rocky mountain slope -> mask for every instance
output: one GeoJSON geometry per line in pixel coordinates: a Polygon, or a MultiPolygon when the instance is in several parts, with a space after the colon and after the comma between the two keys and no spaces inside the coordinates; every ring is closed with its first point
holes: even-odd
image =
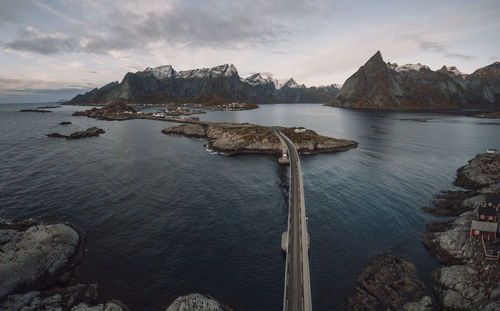
{"type": "Polygon", "coordinates": [[[331,106],[355,108],[385,109],[426,110],[479,110],[483,111],[500,110],[500,61],[477,70],[471,74],[464,74],[455,67],[448,67],[444,66],[435,72],[425,65],[417,64],[411,64],[400,66],[396,64],[386,63],[378,50],[358,71],[348,78],[335,98],[327,105],[331,106]]]}
{"type": "Polygon", "coordinates": [[[339,89],[334,85],[318,87],[306,87],[297,83],[293,78],[286,81],[280,81],[258,73],[242,79],[233,65],[226,64],[211,68],[207,68],[182,71],[176,71],[169,65],[150,68],[133,73],[127,73],[121,83],[113,82],[104,86],[76,96],[68,103],[73,104],[105,104],[117,99],[122,99],[132,104],[141,104],[148,103],[163,104],[171,102],[180,102],[201,103],[215,100],[254,103],[253,104],[287,102],[326,102],[334,98],[339,89]]]}

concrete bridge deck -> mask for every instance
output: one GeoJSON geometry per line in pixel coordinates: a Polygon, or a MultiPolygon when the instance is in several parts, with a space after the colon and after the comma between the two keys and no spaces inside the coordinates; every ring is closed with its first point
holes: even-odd
{"type": "Polygon", "coordinates": [[[309,265],[309,245],[306,220],[302,174],[299,156],[294,144],[288,137],[279,131],[275,130],[280,140],[288,149],[288,155],[290,162],[290,186],[289,207],[286,256],[285,282],[283,308],[284,311],[306,310],[308,311],[312,310],[309,265]]]}

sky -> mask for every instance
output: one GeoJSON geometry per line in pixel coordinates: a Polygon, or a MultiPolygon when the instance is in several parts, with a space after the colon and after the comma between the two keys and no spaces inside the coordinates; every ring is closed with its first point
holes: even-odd
{"type": "Polygon", "coordinates": [[[55,101],[61,99],[69,99],[78,94],[114,81],[121,81],[125,74],[157,66],[170,64],[177,70],[211,67],[228,63],[235,65],[240,75],[245,77],[257,72],[265,73],[281,79],[293,77],[297,82],[312,86],[341,84],[373,55],[379,49],[385,61],[398,64],[421,63],[434,69],[454,65],[466,74],[500,60],[500,0],[457,1],[445,0],[394,1],[302,0],[185,0],[122,0],[118,1],[68,0],[0,0],[0,103],[55,101]]]}

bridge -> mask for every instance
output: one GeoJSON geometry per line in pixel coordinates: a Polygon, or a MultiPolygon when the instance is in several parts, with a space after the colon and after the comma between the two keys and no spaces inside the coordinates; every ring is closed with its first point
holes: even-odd
{"type": "Polygon", "coordinates": [[[283,306],[283,311],[296,311],[294,310],[308,311],[312,310],[310,283],[309,262],[309,238],[307,230],[302,174],[299,156],[296,147],[288,137],[278,130],[274,129],[281,142],[288,150],[287,154],[290,164],[290,192],[289,199],[288,230],[283,234],[282,243],[282,247],[286,253],[286,259],[285,280],[283,306]]]}

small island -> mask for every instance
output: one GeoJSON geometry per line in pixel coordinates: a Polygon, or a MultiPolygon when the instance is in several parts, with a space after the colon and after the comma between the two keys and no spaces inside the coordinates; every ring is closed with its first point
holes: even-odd
{"type": "Polygon", "coordinates": [[[58,105],[47,105],[45,106],[41,106],[37,108],[39,109],[50,109],[59,108],[62,106],[58,105]]]}
{"type": "Polygon", "coordinates": [[[357,147],[357,142],[347,140],[328,137],[320,135],[313,131],[304,128],[266,127],[253,124],[229,123],[203,122],[191,122],[191,124],[184,124],[163,129],[162,133],[170,135],[179,135],[187,137],[203,138],[208,140],[208,148],[213,151],[228,154],[254,153],[267,154],[280,154],[282,151],[282,144],[273,129],[279,130],[289,137],[295,144],[299,153],[328,153],[348,150],[357,147]]]}
{"type": "Polygon", "coordinates": [[[104,130],[96,127],[91,127],[86,130],[80,131],[75,132],[69,135],[65,135],[58,133],[50,133],[46,135],[46,136],[54,138],[64,138],[67,140],[71,140],[84,138],[91,137],[96,137],[100,135],[100,134],[104,134],[106,132],[104,130]]]}

